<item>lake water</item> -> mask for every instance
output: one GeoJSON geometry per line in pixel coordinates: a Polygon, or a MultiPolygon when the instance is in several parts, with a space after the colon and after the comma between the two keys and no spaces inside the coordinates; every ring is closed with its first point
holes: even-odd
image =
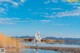
{"type": "MultiPolygon", "coordinates": [[[[50,44],[46,43],[40,43],[37,45],[41,46],[54,47],[65,47],[76,48],[80,48],[80,45],[70,44],[65,44],[61,43],[63,44],[59,43],[50,44]]],[[[25,45],[34,46],[35,44],[31,42],[27,42],[29,43],[23,43],[23,45],[25,45]]]]}
{"type": "Polygon", "coordinates": [[[48,53],[61,53],[59,52],[47,50],[41,50],[37,49],[39,50],[33,49],[6,49],[6,53],[45,53],[43,52],[48,53]]]}
{"type": "MultiPolygon", "coordinates": [[[[60,53],[62,52],[48,50],[44,50],[36,49],[38,50],[34,49],[27,49],[21,48],[23,49],[6,49],[6,53],[60,53]]],[[[39,46],[45,46],[49,47],[47,46],[52,47],[67,47],[76,48],[80,48],[80,45],[73,45],[61,44],[55,43],[57,44],[49,44],[43,43],[39,43],[39,46]]],[[[24,45],[34,46],[34,44],[30,42],[26,43],[23,42],[24,45]]],[[[64,53],[66,53],[65,51],[64,53]]]]}
{"type": "Polygon", "coordinates": [[[39,50],[33,49],[22,49],[24,50],[20,53],[61,53],[59,52],[47,50],[41,50],[37,49],[39,50]]]}

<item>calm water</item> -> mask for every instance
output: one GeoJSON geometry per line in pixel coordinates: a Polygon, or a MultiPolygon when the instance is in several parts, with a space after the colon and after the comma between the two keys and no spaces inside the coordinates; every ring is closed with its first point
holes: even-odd
{"type": "MultiPolygon", "coordinates": [[[[62,53],[60,52],[47,50],[42,50],[36,49],[38,50],[34,49],[6,49],[6,53],[62,53]]],[[[43,43],[39,43],[39,46],[44,46],[57,47],[69,47],[76,48],[80,48],[80,45],[73,45],[61,44],[55,43],[57,44],[49,44],[43,43]]],[[[31,46],[35,44],[31,43],[22,43],[25,45],[30,45],[28,46],[32,45],[31,46]]],[[[64,51],[64,53],[65,53],[65,52],[64,51]]]]}
{"type": "MultiPolygon", "coordinates": [[[[80,48],[80,45],[68,44],[62,44],[56,43],[52,44],[42,43],[37,44],[40,46],[44,46],[55,47],[67,47],[76,48],[80,48]]],[[[33,46],[34,44],[30,42],[26,43],[22,43],[25,45],[33,46]]]]}
{"type": "Polygon", "coordinates": [[[48,53],[61,53],[59,52],[47,50],[41,50],[37,49],[39,50],[33,49],[22,49],[24,50],[20,53],[45,53],[43,52],[48,53]]]}
{"type": "Polygon", "coordinates": [[[37,49],[39,50],[33,49],[6,49],[6,53],[45,53],[43,52],[48,53],[61,53],[59,52],[46,50],[41,50],[37,49]]]}

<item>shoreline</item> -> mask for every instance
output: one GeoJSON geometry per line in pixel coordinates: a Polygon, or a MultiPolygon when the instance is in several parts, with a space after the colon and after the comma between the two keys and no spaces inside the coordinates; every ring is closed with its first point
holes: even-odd
{"type": "Polygon", "coordinates": [[[46,50],[50,50],[62,52],[69,52],[76,53],[80,53],[80,48],[73,48],[61,47],[47,47],[43,46],[45,47],[41,46],[40,47],[38,46],[25,46],[24,48],[37,49],[46,50]]]}

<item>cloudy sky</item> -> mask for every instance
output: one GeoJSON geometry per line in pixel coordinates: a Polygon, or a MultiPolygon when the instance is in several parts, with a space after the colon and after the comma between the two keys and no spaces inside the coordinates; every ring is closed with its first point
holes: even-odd
{"type": "Polygon", "coordinates": [[[24,35],[34,36],[34,34],[38,31],[42,32],[41,33],[41,36],[44,37],[48,36],[61,37],[80,37],[80,2],[70,2],[70,0],[0,0],[0,32],[5,34],[9,36],[26,36],[24,35]]]}

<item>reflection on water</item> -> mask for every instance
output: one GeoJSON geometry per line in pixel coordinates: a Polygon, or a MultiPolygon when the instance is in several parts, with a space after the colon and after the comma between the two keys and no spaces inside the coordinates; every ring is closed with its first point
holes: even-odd
{"type": "Polygon", "coordinates": [[[34,49],[22,49],[22,52],[20,53],[61,53],[59,52],[47,50],[44,50],[34,49]]]}
{"type": "Polygon", "coordinates": [[[20,49],[10,48],[7,48],[6,51],[6,53],[45,53],[43,52],[48,53],[58,53],[60,52],[53,51],[45,50],[33,49],[22,49],[24,48],[20,49]]]}
{"type": "MultiPolygon", "coordinates": [[[[22,49],[16,48],[6,48],[5,52],[6,50],[6,53],[45,53],[43,52],[48,53],[62,53],[60,52],[55,51],[45,50],[36,49],[32,49],[20,48],[22,49]]],[[[73,45],[61,44],[50,44],[40,43],[39,46],[45,46],[58,47],[73,47],[74,48],[75,47],[80,48],[80,45],[73,45]]],[[[25,45],[34,45],[31,43],[22,43],[25,45]]],[[[65,53],[65,52],[64,51],[64,53],[65,53]]]]}
{"type": "Polygon", "coordinates": [[[39,53],[38,49],[20,49],[16,48],[18,49],[14,48],[6,48],[5,51],[7,53],[27,53],[25,52],[30,53],[39,53]]]}
{"type": "MultiPolygon", "coordinates": [[[[68,44],[62,44],[64,43],[60,44],[58,43],[50,44],[44,43],[40,43],[39,46],[43,46],[54,47],[67,47],[76,48],[80,48],[80,45],[76,45],[68,44]]],[[[22,44],[25,45],[33,46],[33,43],[29,42],[27,43],[22,44]]]]}

